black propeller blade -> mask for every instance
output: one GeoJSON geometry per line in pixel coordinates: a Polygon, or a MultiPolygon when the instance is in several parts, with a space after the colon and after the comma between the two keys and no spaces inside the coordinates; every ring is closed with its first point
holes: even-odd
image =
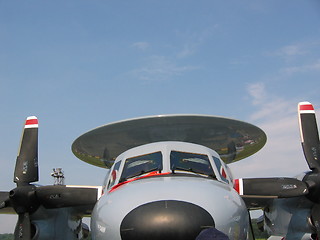
{"type": "Polygon", "coordinates": [[[27,185],[32,182],[35,182],[39,180],[38,169],[38,119],[33,116],[27,118],[25,124],[21,139],[20,146],[16,162],[15,170],[14,175],[14,181],[18,186],[27,185]]]}
{"type": "Polygon", "coordinates": [[[10,202],[9,193],[10,192],[0,192],[0,210],[4,208],[9,207],[10,202]]]}
{"type": "Polygon", "coordinates": [[[26,213],[19,214],[18,219],[18,221],[15,228],[14,235],[14,239],[17,240],[30,240],[32,236],[31,233],[31,225],[29,213],[26,212],[26,213]]]}
{"type": "Polygon", "coordinates": [[[312,104],[308,102],[300,102],[298,105],[299,125],[300,129],[301,141],[306,160],[311,170],[319,172],[320,170],[320,147],[318,130],[316,121],[315,112],[314,108],[312,104]]]}
{"type": "Polygon", "coordinates": [[[312,207],[311,212],[311,218],[314,225],[316,229],[318,237],[319,235],[320,237],[320,205],[318,204],[316,204],[312,207]]]}

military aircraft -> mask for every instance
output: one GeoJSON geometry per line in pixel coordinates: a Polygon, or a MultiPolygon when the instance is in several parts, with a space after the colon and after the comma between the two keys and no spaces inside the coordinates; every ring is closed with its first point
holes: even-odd
{"type": "Polygon", "coordinates": [[[266,134],[259,128],[246,122],[220,117],[201,115],[163,115],[131,119],[105,125],[92,130],[78,137],[72,145],[72,151],[78,158],[90,164],[109,169],[102,186],[77,186],[59,185],[41,186],[31,183],[38,182],[38,120],[35,116],[27,118],[22,136],[14,173],[14,181],[17,187],[9,192],[0,192],[0,213],[18,213],[18,221],[14,233],[15,239],[30,240],[80,239],[86,237],[88,227],[81,222],[83,216],[91,216],[91,230],[93,239],[101,240],[166,239],[187,240],[196,239],[200,232],[206,229],[217,229],[230,239],[252,239],[249,210],[260,208],[264,210],[264,222],[273,239],[306,239],[315,238],[320,231],[319,194],[319,139],[314,110],[311,104],[305,102],[299,104],[302,145],[311,171],[298,178],[267,178],[233,179],[228,164],[245,158],[260,150],[266,142],[266,134]]]}

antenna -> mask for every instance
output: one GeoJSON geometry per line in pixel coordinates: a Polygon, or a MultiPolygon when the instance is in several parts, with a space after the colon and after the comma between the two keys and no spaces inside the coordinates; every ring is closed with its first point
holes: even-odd
{"type": "Polygon", "coordinates": [[[51,173],[51,175],[54,179],[54,185],[64,185],[64,171],[63,173],[62,168],[53,168],[53,173],[51,173]]]}

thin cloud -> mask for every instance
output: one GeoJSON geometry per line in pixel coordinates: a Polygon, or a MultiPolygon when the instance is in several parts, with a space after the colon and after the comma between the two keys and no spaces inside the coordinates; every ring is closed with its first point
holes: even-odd
{"type": "Polygon", "coordinates": [[[291,75],[298,73],[303,73],[316,71],[320,71],[320,59],[318,59],[318,60],[311,64],[309,64],[298,66],[289,67],[282,69],[282,72],[286,74],[291,75]]]}
{"type": "Polygon", "coordinates": [[[197,52],[199,48],[207,42],[219,28],[219,24],[215,24],[211,26],[204,29],[202,29],[202,31],[190,33],[177,33],[177,35],[180,35],[182,39],[186,42],[182,45],[182,50],[181,50],[176,54],[177,58],[185,58],[193,55],[197,52]]]}
{"type": "Polygon", "coordinates": [[[265,101],[266,95],[265,85],[263,83],[259,82],[258,83],[254,83],[247,86],[247,90],[252,99],[252,103],[253,105],[257,105],[265,101]]]}
{"type": "Polygon", "coordinates": [[[148,42],[144,42],[143,41],[139,42],[136,42],[132,44],[132,47],[142,50],[147,50],[149,48],[150,44],[148,42]]]}
{"type": "MultiPolygon", "coordinates": [[[[297,107],[298,101],[294,99],[283,99],[277,96],[274,96],[267,92],[264,84],[260,83],[255,83],[248,86],[247,91],[256,110],[249,116],[249,122],[257,125],[267,134],[267,143],[262,150],[249,158],[237,163],[231,165],[233,172],[236,177],[261,177],[284,176],[289,176],[293,177],[305,171],[308,171],[308,167],[303,154],[300,141],[299,129],[297,111],[297,107]],[[260,98],[259,93],[264,96],[260,98]]],[[[320,113],[320,109],[317,110],[317,118],[319,119],[320,113]]]]}
{"type": "Polygon", "coordinates": [[[145,81],[164,81],[172,79],[174,77],[179,76],[185,73],[186,72],[192,71],[198,69],[198,67],[192,66],[180,66],[166,57],[162,56],[153,56],[148,59],[148,60],[145,66],[142,67],[138,69],[133,70],[132,72],[133,76],[134,76],[139,79],[145,81]]]}
{"type": "Polygon", "coordinates": [[[266,98],[265,97],[266,101],[262,102],[259,102],[259,106],[255,112],[251,114],[250,119],[252,121],[262,121],[262,122],[267,120],[269,121],[274,119],[281,118],[285,117],[296,112],[294,107],[296,103],[290,102],[291,101],[286,101],[280,98],[275,98],[271,100],[266,98]]]}
{"type": "Polygon", "coordinates": [[[184,58],[192,55],[196,52],[197,46],[197,44],[193,44],[187,43],[189,44],[184,44],[184,45],[182,49],[177,55],[178,58],[184,58]]]}
{"type": "Polygon", "coordinates": [[[308,47],[304,44],[291,44],[282,47],[272,52],[269,52],[265,55],[270,56],[274,56],[279,57],[285,60],[286,61],[290,61],[296,58],[296,57],[300,57],[309,53],[308,47]]]}
{"type": "Polygon", "coordinates": [[[287,45],[289,46],[285,46],[279,50],[278,55],[285,58],[295,56],[301,55],[305,55],[307,53],[306,49],[305,51],[301,45],[287,45]]]}

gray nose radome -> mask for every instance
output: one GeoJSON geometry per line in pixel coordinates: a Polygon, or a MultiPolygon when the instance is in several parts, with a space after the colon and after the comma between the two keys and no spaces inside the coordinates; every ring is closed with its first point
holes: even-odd
{"type": "Polygon", "coordinates": [[[214,221],[211,215],[206,210],[201,207],[191,203],[180,201],[166,200],[148,203],[140,206],[134,209],[126,215],[121,224],[120,228],[120,232],[122,240],[144,239],[163,240],[194,240],[201,231],[206,228],[214,227],[214,221]]]}

